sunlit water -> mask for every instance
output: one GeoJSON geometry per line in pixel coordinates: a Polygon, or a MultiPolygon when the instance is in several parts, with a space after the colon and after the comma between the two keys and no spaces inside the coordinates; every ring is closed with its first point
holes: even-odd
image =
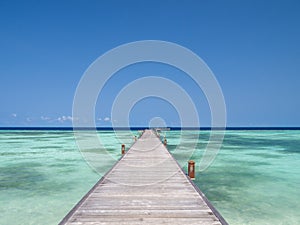
{"type": "MultiPolygon", "coordinates": [[[[225,137],[222,148],[211,166],[203,172],[197,172],[197,178],[195,182],[228,222],[232,224],[300,224],[300,130],[252,131],[238,131],[226,131],[225,137]]],[[[40,131],[36,130],[24,131],[2,130],[0,134],[0,224],[6,225],[15,224],[57,224],[93,185],[101,178],[101,174],[94,172],[84,159],[76,144],[72,131],[40,131]]],[[[166,133],[168,144],[168,148],[184,168],[188,151],[194,148],[195,141],[200,133],[192,158],[199,163],[209,137],[209,131],[183,131],[183,136],[180,131],[170,131],[166,133]],[[181,147],[176,149],[179,143],[181,147]]],[[[105,148],[105,152],[110,155],[111,160],[107,160],[96,170],[106,172],[120,156],[120,145],[124,142],[128,147],[132,142],[132,136],[138,132],[121,132],[122,140],[115,138],[113,131],[98,131],[105,148]]],[[[90,151],[103,151],[98,146],[94,146],[90,151]]]]}

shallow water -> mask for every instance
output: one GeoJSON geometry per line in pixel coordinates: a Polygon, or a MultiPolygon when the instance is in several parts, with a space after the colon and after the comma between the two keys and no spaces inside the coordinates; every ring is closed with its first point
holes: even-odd
{"type": "MultiPolygon", "coordinates": [[[[57,224],[66,214],[112,165],[120,156],[120,144],[125,143],[128,147],[132,142],[132,133],[126,132],[119,132],[120,139],[115,138],[113,131],[98,131],[104,146],[102,150],[96,146],[89,148],[89,152],[109,155],[111,160],[103,160],[97,170],[100,174],[93,171],[84,159],[76,144],[72,131],[45,131],[33,130],[28,131],[2,130],[0,136],[0,224],[57,224]]],[[[197,178],[195,182],[230,224],[300,224],[300,131],[295,130],[257,131],[238,130],[240,131],[227,131],[222,147],[212,165],[203,172],[197,172],[197,178]]],[[[209,131],[178,131],[171,131],[166,133],[169,149],[184,168],[187,157],[192,156],[198,166],[209,137],[209,131]],[[197,138],[200,132],[199,141],[197,138]]]]}
{"type": "MultiPolygon", "coordinates": [[[[264,130],[252,131],[245,131],[226,131],[225,137],[222,148],[212,165],[205,171],[197,174],[196,183],[214,205],[230,224],[300,224],[300,135],[300,131],[269,131],[264,130]]],[[[197,163],[202,154],[206,144],[198,144],[199,148],[194,153],[193,157],[197,163]]],[[[205,135],[200,135],[200,143],[204,143],[208,138],[208,133],[202,132],[205,135]]],[[[183,139],[183,142],[187,147],[192,139],[183,139]]],[[[180,154],[174,157],[180,158],[180,154]]]]}

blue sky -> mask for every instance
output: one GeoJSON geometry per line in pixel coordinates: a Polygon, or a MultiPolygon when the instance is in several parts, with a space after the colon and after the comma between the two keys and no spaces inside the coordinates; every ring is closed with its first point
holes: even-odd
{"type": "MultiPolygon", "coordinates": [[[[119,45],[134,41],[145,40],[162,40],[176,43],[188,48],[200,56],[213,71],[223,91],[227,110],[227,126],[300,126],[300,103],[299,99],[300,95],[300,1],[230,1],[120,1],[0,1],[0,126],[71,126],[73,97],[80,78],[91,63],[107,51],[119,45]]],[[[204,96],[190,80],[174,68],[147,64],[123,69],[112,78],[99,98],[96,108],[95,119],[98,126],[109,126],[111,121],[111,105],[118,91],[127,83],[142,76],[159,74],[180,83],[191,96],[199,112],[200,121],[203,126],[210,126],[210,115],[208,106],[204,96]],[[121,73],[127,74],[127,78],[122,79],[121,73]]],[[[136,126],[148,125],[151,118],[163,117],[168,125],[180,125],[178,114],[172,105],[162,99],[150,98],[142,101],[131,110],[130,124],[136,126]]]]}

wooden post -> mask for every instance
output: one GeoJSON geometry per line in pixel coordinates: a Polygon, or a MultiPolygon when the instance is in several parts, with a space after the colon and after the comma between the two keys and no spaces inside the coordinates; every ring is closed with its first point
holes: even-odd
{"type": "Polygon", "coordinates": [[[195,180],[195,162],[193,160],[189,160],[188,163],[188,176],[189,176],[191,180],[195,180]]]}
{"type": "Polygon", "coordinates": [[[122,144],[121,151],[123,156],[125,153],[125,144],[122,144]]]}

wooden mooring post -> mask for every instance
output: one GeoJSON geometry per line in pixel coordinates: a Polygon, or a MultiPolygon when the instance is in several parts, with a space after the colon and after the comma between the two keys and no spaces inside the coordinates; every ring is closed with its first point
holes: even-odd
{"type": "Polygon", "coordinates": [[[189,176],[191,180],[195,180],[195,161],[191,160],[189,160],[188,163],[188,176],[189,176]]]}
{"type": "Polygon", "coordinates": [[[121,152],[123,156],[125,153],[125,144],[122,144],[121,147],[121,152]]]}

